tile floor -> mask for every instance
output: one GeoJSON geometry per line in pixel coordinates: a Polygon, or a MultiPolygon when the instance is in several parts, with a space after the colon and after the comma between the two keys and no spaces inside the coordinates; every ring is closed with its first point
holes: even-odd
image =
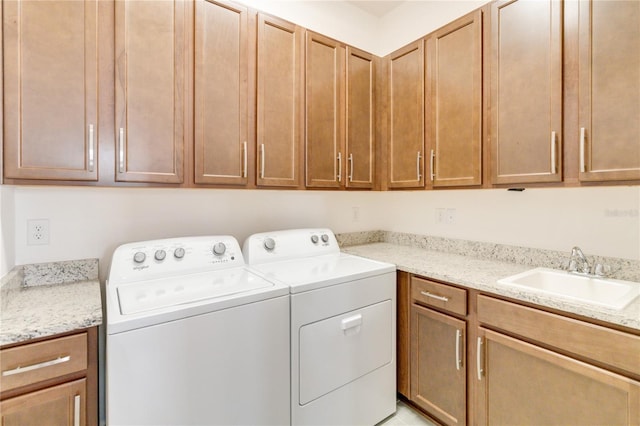
{"type": "Polygon", "coordinates": [[[397,403],[397,409],[396,413],[377,425],[378,426],[436,426],[436,424],[430,421],[411,407],[399,400],[397,403]]]}

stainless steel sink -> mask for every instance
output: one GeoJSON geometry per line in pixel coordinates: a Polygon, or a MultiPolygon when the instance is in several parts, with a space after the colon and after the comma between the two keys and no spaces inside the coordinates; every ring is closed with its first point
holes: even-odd
{"type": "Polygon", "coordinates": [[[564,271],[546,268],[537,268],[499,280],[497,281],[501,284],[529,290],[534,292],[557,296],[557,297],[616,310],[622,310],[632,302],[640,293],[640,283],[611,279],[578,275],[564,271]]]}

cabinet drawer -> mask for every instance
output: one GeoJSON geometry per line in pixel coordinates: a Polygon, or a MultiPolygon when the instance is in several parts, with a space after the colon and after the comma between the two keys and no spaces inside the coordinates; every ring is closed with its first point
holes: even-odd
{"type": "Polygon", "coordinates": [[[412,300],[420,304],[439,308],[456,314],[463,315],[467,315],[467,290],[461,289],[443,284],[438,283],[413,276],[411,287],[412,300]]]}
{"type": "Polygon", "coordinates": [[[68,336],[6,349],[0,351],[0,369],[1,373],[0,392],[2,392],[87,369],[87,332],[75,335],[68,336]]]}
{"type": "Polygon", "coordinates": [[[486,296],[480,295],[478,299],[478,321],[485,326],[512,333],[523,337],[587,359],[621,369],[638,376],[640,371],[640,336],[619,331],[527,307],[486,296]]]}

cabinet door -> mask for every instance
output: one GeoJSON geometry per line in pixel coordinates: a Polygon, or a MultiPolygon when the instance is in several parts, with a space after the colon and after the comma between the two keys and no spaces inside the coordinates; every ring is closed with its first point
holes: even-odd
{"type": "Polygon", "coordinates": [[[466,375],[465,356],[466,322],[414,304],[411,308],[411,400],[434,416],[446,425],[466,425],[466,375]]]}
{"type": "Polygon", "coordinates": [[[478,375],[478,424],[559,425],[636,425],[640,423],[640,383],[579,361],[504,335],[480,328],[478,364],[475,369],[483,369],[478,375]]]}
{"type": "Polygon", "coordinates": [[[579,65],[580,181],[599,181],[640,179],[640,93],[640,1],[596,1],[584,0],[579,3],[579,65]]]}
{"type": "Polygon", "coordinates": [[[306,37],[306,87],[305,96],[306,130],[305,144],[306,150],[306,187],[340,188],[344,179],[342,169],[344,149],[344,92],[343,88],[344,82],[345,47],[336,41],[308,31],[306,37]]]}
{"type": "Polygon", "coordinates": [[[424,114],[424,42],[420,40],[390,55],[389,62],[389,154],[388,187],[393,188],[407,188],[424,187],[424,141],[425,137],[424,114]]]}
{"type": "Polygon", "coordinates": [[[115,1],[115,32],[116,78],[115,109],[117,147],[116,170],[116,180],[126,182],[179,183],[183,181],[183,160],[185,132],[185,114],[186,94],[185,75],[187,43],[186,13],[187,3],[180,0],[161,0],[157,1],[115,1]]]}
{"type": "Polygon", "coordinates": [[[347,159],[345,172],[347,177],[345,183],[346,187],[363,188],[372,188],[374,184],[375,156],[375,99],[374,95],[375,79],[374,59],[372,55],[348,46],[347,51],[346,78],[346,147],[347,159]]]}
{"type": "Polygon", "coordinates": [[[498,184],[536,182],[553,182],[562,181],[562,0],[516,1],[499,1],[491,4],[491,113],[492,167],[493,183],[498,184]]]}
{"type": "Polygon", "coordinates": [[[291,23],[259,13],[258,17],[257,72],[257,144],[258,148],[257,175],[257,186],[267,186],[295,187],[300,185],[300,167],[302,108],[301,78],[303,29],[291,23]]]}
{"type": "Polygon", "coordinates": [[[427,40],[428,60],[427,82],[431,85],[429,99],[429,112],[432,125],[428,133],[431,147],[430,152],[430,176],[433,186],[468,186],[481,184],[482,142],[482,129],[481,125],[482,105],[482,11],[478,11],[459,19],[437,31],[427,40]]]}
{"type": "Polygon", "coordinates": [[[98,67],[97,22],[97,0],[79,1],[3,1],[4,71],[4,172],[6,178],[77,180],[97,180],[98,124],[97,119],[98,67]]]}
{"type": "Polygon", "coordinates": [[[56,386],[9,399],[0,402],[0,418],[2,426],[47,425],[60,425],[75,426],[87,424],[86,409],[86,380],[82,379],[56,386]]]}
{"type": "Polygon", "coordinates": [[[249,64],[248,11],[246,7],[225,2],[198,0],[196,4],[195,29],[195,106],[194,110],[195,130],[195,183],[246,185],[247,181],[249,148],[248,131],[248,78],[249,64]]]}

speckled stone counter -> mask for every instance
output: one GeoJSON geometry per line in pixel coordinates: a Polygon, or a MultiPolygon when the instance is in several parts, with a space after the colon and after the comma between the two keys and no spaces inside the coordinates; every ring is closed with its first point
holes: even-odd
{"type": "Polygon", "coordinates": [[[640,331],[640,298],[638,298],[622,311],[616,311],[565,301],[560,299],[499,284],[497,280],[531,269],[536,266],[549,266],[542,264],[534,265],[495,260],[441,251],[429,250],[416,246],[385,242],[343,247],[342,251],[364,257],[396,264],[399,270],[446,282],[556,309],[585,317],[604,321],[640,331]]]}
{"type": "Polygon", "coordinates": [[[0,283],[0,346],[18,343],[36,338],[45,337],[102,324],[102,307],[100,285],[98,278],[98,259],[87,259],[74,261],[18,266],[5,276],[0,283]]]}

